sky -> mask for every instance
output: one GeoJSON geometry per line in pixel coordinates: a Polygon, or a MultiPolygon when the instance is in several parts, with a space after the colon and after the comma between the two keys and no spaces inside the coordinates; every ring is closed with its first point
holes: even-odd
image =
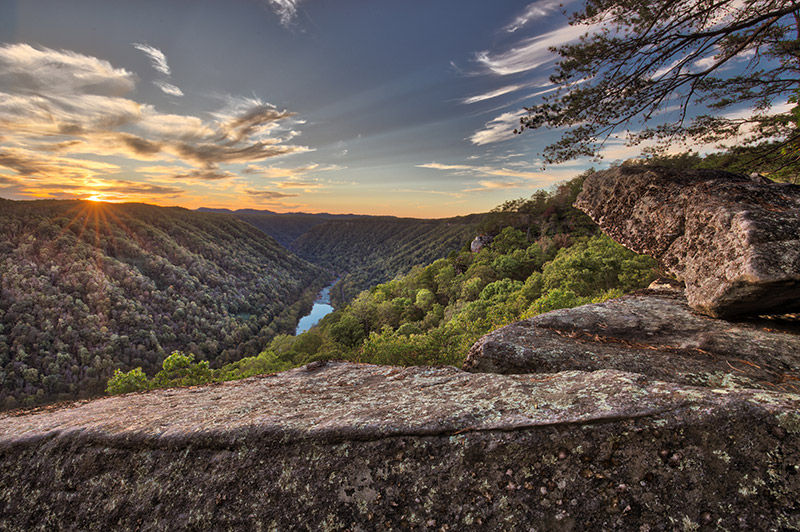
{"type": "MultiPolygon", "coordinates": [[[[552,130],[512,134],[525,105],[536,103],[553,88],[548,80],[556,58],[547,48],[576,39],[584,29],[569,26],[559,1],[417,0],[273,0],[183,1],[0,0],[0,197],[15,199],[72,198],[235,209],[372,214],[438,218],[483,211],[573,177],[594,163],[583,160],[542,168],[541,149],[555,139],[552,130]]],[[[611,141],[605,150],[605,161],[621,160],[639,151],[611,141]]]]}

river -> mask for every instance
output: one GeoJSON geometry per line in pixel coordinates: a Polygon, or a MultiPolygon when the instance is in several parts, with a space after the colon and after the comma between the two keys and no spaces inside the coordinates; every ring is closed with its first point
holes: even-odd
{"type": "Polygon", "coordinates": [[[330,303],[330,292],[333,287],[338,281],[338,279],[320,291],[309,314],[299,320],[296,330],[295,335],[299,335],[314,326],[325,316],[334,310],[330,303]]]}

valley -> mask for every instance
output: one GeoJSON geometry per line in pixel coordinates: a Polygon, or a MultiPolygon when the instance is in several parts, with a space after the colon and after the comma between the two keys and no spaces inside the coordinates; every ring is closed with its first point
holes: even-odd
{"type": "Polygon", "coordinates": [[[192,353],[216,367],[258,353],[276,334],[292,332],[299,317],[309,309],[317,292],[333,278],[327,271],[288,253],[266,234],[232,216],[139,204],[114,204],[72,201],[0,201],[0,405],[6,408],[101,394],[115,369],[126,371],[141,367],[149,375],[156,373],[169,353],[178,350],[192,353]]]}

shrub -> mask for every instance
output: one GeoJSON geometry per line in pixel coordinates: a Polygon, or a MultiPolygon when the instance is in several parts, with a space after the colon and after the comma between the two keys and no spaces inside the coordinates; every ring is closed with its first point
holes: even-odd
{"type": "Polygon", "coordinates": [[[162,370],[156,374],[153,380],[153,386],[157,387],[180,386],[187,386],[201,384],[209,382],[212,376],[208,361],[194,362],[195,355],[191,353],[184,354],[176,350],[164,360],[162,364],[162,370]]]}
{"type": "Polygon", "coordinates": [[[116,369],[114,374],[108,381],[106,389],[107,393],[113,395],[145,390],[149,388],[148,380],[141,367],[138,367],[128,372],[123,372],[119,369],[116,369]]]}

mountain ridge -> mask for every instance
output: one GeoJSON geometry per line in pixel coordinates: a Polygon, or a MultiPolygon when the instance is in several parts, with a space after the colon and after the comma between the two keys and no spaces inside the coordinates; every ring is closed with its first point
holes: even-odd
{"type": "Polygon", "coordinates": [[[139,203],[114,204],[71,200],[17,201],[0,199],[0,408],[101,393],[113,370],[140,367],[153,375],[171,350],[186,350],[217,365],[257,354],[276,333],[290,332],[329,274],[291,253],[261,231],[228,214],[200,213],[179,207],[160,207],[139,203]]]}

